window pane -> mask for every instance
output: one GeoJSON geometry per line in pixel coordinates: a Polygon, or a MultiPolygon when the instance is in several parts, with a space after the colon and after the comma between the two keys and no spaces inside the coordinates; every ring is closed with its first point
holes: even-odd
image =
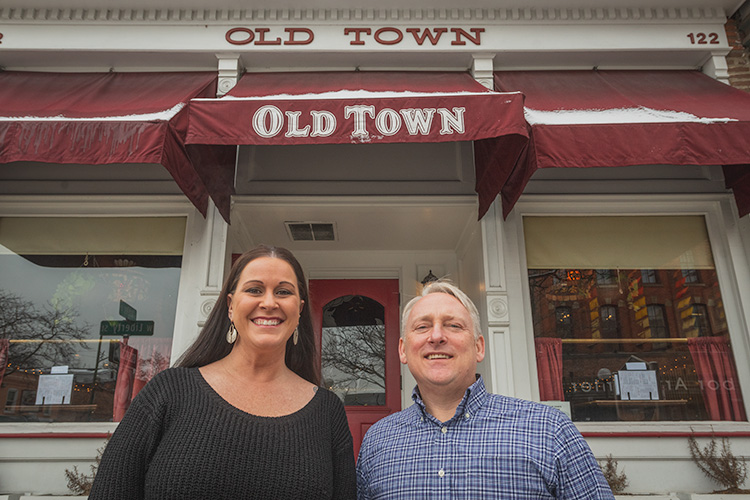
{"type": "Polygon", "coordinates": [[[619,334],[619,331],[617,315],[617,308],[614,306],[604,306],[600,308],[600,317],[602,338],[618,338],[619,334]]]}
{"type": "Polygon", "coordinates": [[[570,338],[572,335],[572,312],[570,307],[557,307],[555,311],[556,317],[556,331],[559,338],[570,338]]]}
{"type": "Polygon", "coordinates": [[[181,261],[182,257],[171,240],[184,239],[184,218],[101,218],[61,219],[57,229],[46,219],[4,219],[0,220],[0,338],[8,339],[8,362],[2,377],[0,396],[5,398],[6,406],[0,419],[7,421],[83,422],[119,420],[132,399],[148,380],[169,365],[181,261]],[[45,240],[38,235],[46,229],[55,235],[45,240]],[[20,395],[11,406],[11,390],[20,395]],[[119,242],[125,247],[121,253],[115,249],[119,242]],[[127,346],[119,344],[125,338],[127,346]]]}
{"type": "Polygon", "coordinates": [[[372,406],[385,404],[385,344],[384,307],[376,301],[367,297],[356,295],[348,295],[333,300],[323,308],[322,329],[322,371],[323,385],[338,395],[346,406],[372,406]]]}
{"type": "MultiPolygon", "coordinates": [[[[574,266],[544,268],[543,253],[530,249],[536,256],[535,267],[528,272],[534,335],[537,340],[537,362],[541,379],[540,388],[542,399],[563,399],[570,402],[573,421],[746,420],[717,276],[701,235],[683,235],[674,251],[655,246],[649,231],[632,231],[627,228],[650,228],[647,216],[623,226],[594,221],[589,235],[582,221],[578,221],[568,237],[588,241],[602,237],[610,251],[616,243],[632,264],[640,245],[650,249],[643,256],[643,268],[616,268],[613,277],[609,270],[574,266]],[[672,263],[670,268],[655,265],[655,256],[672,263]],[[684,242],[692,242],[701,247],[700,252],[691,252],[684,242]],[[680,267],[700,261],[701,269],[680,267]],[[696,282],[686,278],[692,275],[701,277],[696,282]]],[[[573,264],[580,264],[584,259],[569,248],[563,251],[573,264]]],[[[557,247],[566,247],[567,239],[556,239],[557,247]]],[[[684,230],[694,229],[694,224],[677,224],[684,230]]],[[[542,241],[543,237],[532,236],[531,241],[542,241]]],[[[553,257],[559,265],[560,254],[553,257]]],[[[534,230],[526,227],[527,235],[534,230]]]]}
{"type": "Polygon", "coordinates": [[[642,283],[647,284],[654,284],[658,283],[657,279],[658,279],[656,271],[652,269],[645,269],[641,271],[642,283]]]}
{"type": "Polygon", "coordinates": [[[596,270],[596,280],[599,285],[614,285],[616,282],[616,271],[612,270],[596,270]]]}

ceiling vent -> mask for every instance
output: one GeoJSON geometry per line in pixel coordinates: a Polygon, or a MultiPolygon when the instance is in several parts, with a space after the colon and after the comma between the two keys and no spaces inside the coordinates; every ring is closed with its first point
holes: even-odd
{"type": "Polygon", "coordinates": [[[285,224],[288,233],[292,241],[336,241],[335,223],[327,222],[291,222],[287,221],[285,224]]]}

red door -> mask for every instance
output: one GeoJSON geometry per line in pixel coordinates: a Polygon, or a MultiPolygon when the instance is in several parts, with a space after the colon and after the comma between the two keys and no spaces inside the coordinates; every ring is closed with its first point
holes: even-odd
{"type": "Polygon", "coordinates": [[[355,457],[358,452],[365,433],[370,426],[378,420],[400,409],[400,372],[398,356],[399,318],[399,301],[398,280],[377,279],[369,280],[336,279],[332,280],[310,280],[309,285],[312,316],[321,356],[322,384],[337,394],[344,403],[350,428],[353,437],[355,457]]]}

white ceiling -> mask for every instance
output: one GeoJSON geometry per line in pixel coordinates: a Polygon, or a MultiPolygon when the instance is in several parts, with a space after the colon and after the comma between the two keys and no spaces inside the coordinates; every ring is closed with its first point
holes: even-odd
{"type": "Polygon", "coordinates": [[[477,227],[477,204],[475,196],[432,197],[343,197],[317,198],[311,197],[267,197],[237,198],[231,213],[230,241],[237,246],[236,251],[261,243],[282,246],[296,251],[331,250],[341,251],[370,250],[431,251],[444,250],[455,251],[477,227]],[[336,224],[337,241],[292,241],[285,228],[286,222],[328,222],[336,224]]]}

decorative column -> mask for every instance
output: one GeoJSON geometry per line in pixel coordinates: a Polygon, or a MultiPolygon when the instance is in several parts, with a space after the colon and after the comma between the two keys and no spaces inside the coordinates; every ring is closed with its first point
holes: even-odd
{"type": "Polygon", "coordinates": [[[510,319],[506,281],[503,224],[499,203],[495,201],[481,221],[485,270],[486,309],[487,313],[488,327],[486,342],[491,366],[493,392],[510,396],[515,396],[513,354],[511,350],[510,325],[510,319]]]}
{"type": "Polygon", "coordinates": [[[207,215],[205,219],[195,210],[188,218],[178,296],[172,351],[171,364],[174,364],[197,337],[216,301],[222,287],[227,256],[226,252],[227,242],[228,226],[213,203],[209,203],[207,215]]]}

